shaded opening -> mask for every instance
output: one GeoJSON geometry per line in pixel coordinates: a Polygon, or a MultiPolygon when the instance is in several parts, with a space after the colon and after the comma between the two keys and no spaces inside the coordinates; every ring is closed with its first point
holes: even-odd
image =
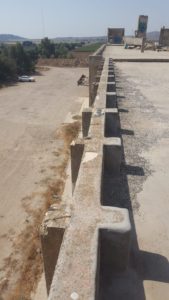
{"type": "MultiPolygon", "coordinates": [[[[114,83],[110,83],[112,84],[107,84],[107,92],[116,92],[116,84],[114,83]]],[[[114,80],[113,79],[113,81],[114,81],[114,80]]]]}
{"type": "Polygon", "coordinates": [[[119,137],[120,135],[120,122],[119,115],[118,113],[110,112],[106,112],[105,115],[105,131],[104,136],[107,137],[119,137]]]}
{"type": "Polygon", "coordinates": [[[106,108],[117,108],[117,96],[115,95],[107,95],[106,98],[106,108]]]}
{"type": "Polygon", "coordinates": [[[119,233],[121,232],[114,232],[108,229],[99,229],[98,249],[97,260],[96,285],[95,300],[117,300],[122,299],[126,300],[126,298],[118,298],[118,293],[121,294],[123,289],[123,283],[122,281],[123,275],[126,271],[128,263],[130,240],[129,232],[119,233]],[[110,285],[110,280],[114,280],[117,283],[115,284],[110,285]],[[111,278],[109,277],[111,273],[111,278]],[[119,281],[118,286],[117,281],[119,281]]]}
{"type": "Polygon", "coordinates": [[[118,196],[120,191],[118,182],[120,177],[120,171],[122,155],[122,150],[120,144],[119,146],[108,144],[110,145],[103,145],[103,159],[102,168],[101,189],[101,205],[106,206],[112,206],[121,207],[121,204],[118,196]]]}
{"type": "Polygon", "coordinates": [[[112,75],[113,76],[108,76],[108,82],[114,82],[115,81],[115,77],[112,75]]]}
{"type": "Polygon", "coordinates": [[[143,283],[143,280],[155,281],[158,282],[169,283],[169,264],[167,258],[159,254],[139,250],[134,244],[134,241],[130,246],[130,240],[129,233],[116,233],[106,229],[101,229],[99,232],[96,279],[95,300],[146,300],[143,283]]]}
{"type": "Polygon", "coordinates": [[[115,71],[108,71],[108,75],[115,75],[114,72],[115,71]]]}

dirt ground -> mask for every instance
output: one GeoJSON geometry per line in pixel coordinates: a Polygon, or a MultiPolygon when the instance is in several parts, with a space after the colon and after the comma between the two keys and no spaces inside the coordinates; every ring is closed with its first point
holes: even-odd
{"type": "MultiPolygon", "coordinates": [[[[62,146],[62,142],[57,138],[57,131],[60,127],[62,123],[70,121],[72,116],[78,115],[81,105],[88,95],[88,87],[77,87],[77,81],[83,73],[88,75],[88,70],[83,68],[51,68],[36,77],[36,83],[20,83],[6,88],[0,89],[0,126],[1,130],[0,141],[0,188],[1,192],[0,203],[0,285],[3,289],[0,294],[0,298],[2,297],[7,285],[8,280],[6,271],[10,269],[10,276],[16,277],[16,270],[17,260],[20,255],[19,250],[16,251],[16,260],[11,266],[9,258],[11,254],[14,254],[14,249],[18,237],[27,226],[31,224],[32,218],[31,212],[39,210],[44,203],[44,198],[42,196],[47,188],[49,180],[54,180],[56,176],[55,168],[59,163],[59,151],[62,146]]],[[[25,248],[28,246],[25,238],[25,248]]]]}

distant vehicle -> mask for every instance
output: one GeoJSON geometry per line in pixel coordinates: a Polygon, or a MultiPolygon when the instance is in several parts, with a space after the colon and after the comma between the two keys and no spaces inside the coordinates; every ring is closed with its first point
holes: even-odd
{"type": "Polygon", "coordinates": [[[18,81],[23,82],[35,82],[35,78],[31,76],[23,75],[18,77],[18,81]]]}

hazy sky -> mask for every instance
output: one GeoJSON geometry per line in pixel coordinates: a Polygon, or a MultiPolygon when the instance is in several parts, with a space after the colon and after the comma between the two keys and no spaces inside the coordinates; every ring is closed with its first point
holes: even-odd
{"type": "Polygon", "coordinates": [[[147,14],[149,17],[148,31],[159,30],[164,25],[169,28],[169,0],[87,0],[0,0],[0,33],[8,33],[30,38],[41,38],[45,36],[52,38],[62,36],[86,36],[107,35],[107,27],[126,27],[126,34],[134,34],[134,31],[137,27],[138,14],[147,14]]]}

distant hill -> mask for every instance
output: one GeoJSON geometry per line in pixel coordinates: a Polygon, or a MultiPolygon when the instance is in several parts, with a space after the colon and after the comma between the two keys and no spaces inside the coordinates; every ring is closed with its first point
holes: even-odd
{"type": "Polygon", "coordinates": [[[22,37],[10,34],[0,34],[0,42],[10,42],[23,41],[28,39],[22,37]]]}
{"type": "MultiPolygon", "coordinates": [[[[106,43],[107,39],[107,37],[105,36],[97,36],[95,37],[59,37],[51,39],[54,43],[66,42],[69,43],[81,42],[90,43],[98,43],[98,42],[102,43],[106,43]]],[[[0,34],[0,42],[21,42],[27,40],[31,40],[26,38],[10,34],[0,34]]],[[[148,32],[147,35],[147,39],[150,40],[154,41],[158,41],[159,39],[160,32],[158,31],[154,31],[152,32],[148,32]]],[[[33,42],[38,43],[40,43],[40,39],[32,39],[33,42]]]]}
{"type": "Polygon", "coordinates": [[[158,31],[154,31],[152,32],[148,32],[147,35],[147,39],[150,40],[155,41],[159,41],[160,32],[158,31]]]}
{"type": "Polygon", "coordinates": [[[102,36],[98,36],[94,37],[59,37],[52,39],[54,42],[72,42],[70,43],[79,42],[86,42],[91,43],[102,42],[106,42],[107,38],[108,37],[102,36]]]}
{"type": "MultiPolygon", "coordinates": [[[[102,36],[98,36],[94,37],[59,37],[51,39],[54,43],[66,42],[69,43],[82,42],[89,43],[106,42],[107,38],[108,37],[102,36]]],[[[41,39],[29,39],[22,37],[10,34],[0,34],[0,42],[8,43],[9,42],[21,42],[25,40],[31,40],[35,43],[40,43],[41,39]]]]}

